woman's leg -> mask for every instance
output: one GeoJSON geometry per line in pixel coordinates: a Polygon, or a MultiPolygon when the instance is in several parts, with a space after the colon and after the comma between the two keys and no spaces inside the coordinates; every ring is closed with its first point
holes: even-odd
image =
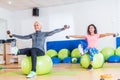
{"type": "Polygon", "coordinates": [[[99,51],[95,48],[90,48],[88,52],[90,56],[90,65],[88,67],[89,70],[93,69],[92,68],[92,63],[94,59],[94,55],[99,53],[99,51]]]}
{"type": "Polygon", "coordinates": [[[27,56],[31,56],[32,64],[32,69],[30,73],[31,74],[28,74],[27,78],[30,78],[36,76],[36,66],[37,60],[37,56],[42,56],[46,54],[41,50],[37,48],[33,48],[30,50],[30,54],[27,56]]]}
{"type": "Polygon", "coordinates": [[[90,56],[90,60],[93,61],[94,59],[94,55],[99,53],[99,51],[95,48],[90,48],[89,51],[90,56]]]}
{"type": "Polygon", "coordinates": [[[30,52],[31,54],[32,66],[32,71],[35,71],[36,73],[36,66],[37,60],[37,56],[41,56],[45,55],[45,53],[39,49],[37,48],[32,48],[30,52]]]}
{"type": "Polygon", "coordinates": [[[86,53],[84,53],[82,44],[80,44],[78,45],[78,49],[79,51],[81,56],[82,56],[86,53]]]}
{"type": "Polygon", "coordinates": [[[25,55],[30,56],[30,52],[31,48],[25,48],[23,49],[19,49],[18,55],[25,55]]]}

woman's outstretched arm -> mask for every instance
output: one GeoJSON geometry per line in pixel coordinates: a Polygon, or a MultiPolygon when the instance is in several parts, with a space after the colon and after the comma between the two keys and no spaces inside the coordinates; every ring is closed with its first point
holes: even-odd
{"type": "Polygon", "coordinates": [[[120,35],[117,33],[106,33],[104,34],[100,34],[100,38],[106,37],[108,36],[112,36],[115,37],[120,35]]]}

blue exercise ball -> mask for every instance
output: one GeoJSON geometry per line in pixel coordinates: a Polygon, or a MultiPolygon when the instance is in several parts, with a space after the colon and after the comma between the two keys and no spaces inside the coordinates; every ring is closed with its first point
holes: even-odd
{"type": "Polygon", "coordinates": [[[53,57],[51,58],[53,63],[54,64],[58,64],[62,61],[57,57],[53,57]]]}
{"type": "Polygon", "coordinates": [[[120,62],[120,56],[114,55],[108,58],[108,62],[112,63],[116,63],[120,62]]]}

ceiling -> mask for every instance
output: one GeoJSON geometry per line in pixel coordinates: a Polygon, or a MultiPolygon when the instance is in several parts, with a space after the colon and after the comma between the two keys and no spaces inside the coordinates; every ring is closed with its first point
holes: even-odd
{"type": "Polygon", "coordinates": [[[92,1],[90,0],[0,0],[0,7],[10,10],[14,11],[19,10],[31,9],[35,7],[41,8],[46,7],[57,6],[61,5],[65,5],[75,3],[88,1],[92,1]]]}

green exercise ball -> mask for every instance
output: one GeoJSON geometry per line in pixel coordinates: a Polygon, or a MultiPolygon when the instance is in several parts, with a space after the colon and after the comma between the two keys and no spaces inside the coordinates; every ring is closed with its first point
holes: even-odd
{"type": "Polygon", "coordinates": [[[67,49],[61,49],[58,53],[58,58],[60,58],[62,60],[66,58],[67,57],[69,57],[70,53],[71,52],[67,49]]]}
{"type": "MultiPolygon", "coordinates": [[[[36,73],[42,75],[42,74],[46,74],[50,72],[51,72],[53,65],[51,58],[47,55],[43,56],[38,56],[37,59],[36,69],[36,73]]],[[[29,74],[31,70],[32,66],[31,59],[31,57],[25,57],[22,61],[21,65],[21,69],[24,74],[29,74]]]]}
{"type": "Polygon", "coordinates": [[[81,56],[79,51],[78,48],[76,48],[72,50],[71,55],[72,58],[80,58],[81,56]]]}
{"type": "Polygon", "coordinates": [[[77,58],[72,58],[72,63],[77,63],[77,58]]]}
{"type": "Polygon", "coordinates": [[[47,51],[46,50],[46,54],[52,58],[53,57],[57,57],[57,52],[55,50],[51,49],[47,51]]]}
{"type": "Polygon", "coordinates": [[[120,47],[118,47],[115,51],[115,55],[120,56],[120,47]]]}
{"type": "Polygon", "coordinates": [[[94,55],[94,59],[92,64],[93,68],[99,68],[103,67],[103,65],[105,61],[103,54],[99,53],[94,55]]]}
{"type": "MultiPolygon", "coordinates": [[[[104,58],[102,54],[100,53],[96,54],[95,53],[93,60],[92,65],[94,69],[99,68],[101,68],[103,66],[104,62],[104,58]]],[[[88,68],[88,67],[90,63],[90,58],[89,54],[86,54],[82,56],[80,61],[80,65],[84,68],[88,68]]]]}
{"type": "Polygon", "coordinates": [[[83,68],[87,68],[88,67],[90,63],[90,59],[89,54],[84,54],[86,55],[81,56],[80,64],[83,68]]]}
{"type": "Polygon", "coordinates": [[[114,49],[110,47],[106,47],[102,49],[101,52],[103,55],[105,59],[105,61],[107,61],[109,57],[113,56],[114,54],[114,49]]]}

